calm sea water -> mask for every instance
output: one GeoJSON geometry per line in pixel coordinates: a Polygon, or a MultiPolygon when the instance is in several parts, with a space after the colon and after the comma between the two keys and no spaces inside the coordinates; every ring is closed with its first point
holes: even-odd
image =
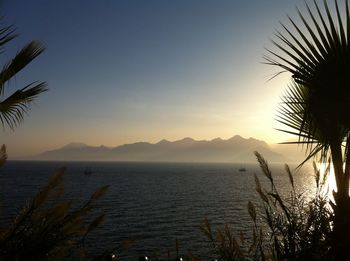
{"type": "MultiPolygon", "coordinates": [[[[157,163],[67,162],[43,162],[9,161],[0,171],[0,185],[1,219],[2,224],[8,223],[25,203],[31,197],[45,184],[54,171],[63,166],[68,167],[65,177],[65,198],[74,199],[75,204],[81,204],[99,187],[110,184],[110,190],[100,201],[100,211],[106,213],[108,217],[107,222],[90,236],[90,247],[91,255],[103,252],[107,248],[118,247],[123,240],[130,239],[137,241],[129,250],[120,250],[121,260],[137,260],[138,255],[146,255],[151,256],[157,254],[164,256],[168,250],[175,252],[175,240],[178,239],[181,254],[185,255],[189,252],[201,257],[204,261],[208,255],[208,244],[199,227],[204,218],[208,219],[215,228],[228,222],[235,231],[248,231],[251,224],[246,207],[249,200],[256,201],[257,197],[255,192],[254,173],[259,176],[263,184],[265,180],[257,164],[203,164],[157,163]],[[95,173],[88,176],[83,174],[87,166],[95,173]],[[238,171],[241,166],[247,168],[246,172],[238,171]]],[[[309,192],[314,183],[310,167],[306,168],[295,175],[300,190],[309,192]]],[[[272,164],[271,168],[277,183],[282,191],[288,192],[290,188],[287,176],[282,165],[272,164]]]]}

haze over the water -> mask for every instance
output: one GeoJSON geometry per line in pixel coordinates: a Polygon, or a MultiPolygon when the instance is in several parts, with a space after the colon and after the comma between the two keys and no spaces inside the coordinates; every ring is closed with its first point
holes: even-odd
{"type": "Polygon", "coordinates": [[[55,1],[35,0],[31,1],[5,0],[0,4],[5,23],[17,26],[20,37],[8,46],[3,56],[10,57],[24,44],[33,39],[41,40],[47,47],[46,52],[19,74],[10,86],[19,88],[37,80],[48,82],[50,91],[39,97],[29,114],[15,131],[6,130],[2,135],[1,143],[7,143],[10,158],[34,154],[73,142],[82,142],[96,146],[101,145],[112,146],[139,141],[157,142],[163,138],[174,140],[189,136],[199,140],[220,137],[226,139],[235,134],[261,139],[270,143],[283,141],[289,137],[273,129],[278,126],[274,119],[279,98],[287,84],[290,75],[280,76],[271,81],[266,82],[276,69],[262,64],[265,47],[271,47],[269,40],[280,21],[287,21],[285,14],[297,15],[294,6],[303,6],[301,1],[260,0],[244,1],[181,0],[177,1],[152,0],[148,1],[125,0],[119,1],[55,1]]]}

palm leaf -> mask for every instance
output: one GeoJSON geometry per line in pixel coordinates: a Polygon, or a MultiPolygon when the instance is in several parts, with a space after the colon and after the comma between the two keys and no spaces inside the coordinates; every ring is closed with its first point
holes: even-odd
{"type": "Polygon", "coordinates": [[[0,53],[4,52],[3,51],[3,48],[5,44],[9,42],[18,36],[19,35],[15,33],[15,30],[12,25],[11,25],[0,29],[0,53]]]}
{"type": "Polygon", "coordinates": [[[18,125],[23,119],[24,114],[28,112],[30,103],[34,101],[40,93],[47,91],[47,85],[44,81],[40,83],[33,83],[28,85],[20,90],[18,90],[1,102],[0,103],[0,120],[3,126],[7,125],[12,129],[18,125]]]}
{"type": "MultiPolygon", "coordinates": [[[[14,76],[24,68],[39,55],[46,49],[44,47],[40,42],[36,41],[32,41],[20,50],[12,60],[5,65],[0,73],[0,86],[2,86],[14,76]]],[[[2,90],[0,91],[3,91],[3,87],[2,90]]]]}
{"type": "MultiPolygon", "coordinates": [[[[37,83],[32,83],[14,92],[8,96],[4,98],[5,89],[8,85],[11,79],[44,51],[44,47],[39,41],[32,41],[26,45],[16,54],[14,58],[5,64],[0,71],[0,96],[3,96],[0,100],[0,121],[3,127],[8,126],[13,129],[23,120],[24,114],[29,111],[31,102],[36,99],[39,94],[47,90],[47,85],[45,82],[37,83]]],[[[4,46],[4,45],[14,39],[17,35],[13,26],[9,26],[0,28],[0,54],[4,46]]]]}
{"type": "Polygon", "coordinates": [[[350,110],[350,90],[349,86],[350,78],[350,49],[349,45],[350,27],[350,19],[348,1],[345,2],[346,16],[346,22],[344,22],[340,12],[338,2],[335,0],[335,17],[331,13],[327,1],[324,0],[324,15],[319,6],[314,0],[316,16],[307,3],[306,7],[310,20],[297,9],[298,15],[302,23],[298,23],[288,16],[291,26],[295,33],[286,25],[281,24],[285,34],[278,31],[275,35],[278,39],[271,42],[278,50],[267,50],[271,56],[265,57],[266,63],[283,69],[291,73],[293,80],[281,100],[276,120],[287,128],[280,131],[298,136],[296,143],[305,145],[308,153],[307,160],[321,151],[322,157],[328,153],[330,142],[342,143],[350,132],[350,118],[347,114],[350,110]],[[314,24],[312,28],[310,23],[314,24]]]}

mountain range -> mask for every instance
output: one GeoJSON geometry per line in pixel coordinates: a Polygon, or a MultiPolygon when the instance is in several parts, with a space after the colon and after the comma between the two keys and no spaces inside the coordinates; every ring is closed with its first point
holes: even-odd
{"type": "Polygon", "coordinates": [[[56,149],[44,152],[31,158],[35,160],[51,160],[74,161],[138,161],[161,162],[234,162],[243,163],[256,162],[253,152],[258,151],[270,162],[286,162],[288,159],[281,154],[272,150],[266,142],[252,138],[246,138],[236,135],[229,139],[225,140],[220,138],[216,138],[211,140],[195,140],[191,138],[186,138],[172,142],[167,140],[162,140],[157,143],[140,142],[113,147],[99,146],[90,146],[83,143],[71,143],[61,148],[56,149]]]}

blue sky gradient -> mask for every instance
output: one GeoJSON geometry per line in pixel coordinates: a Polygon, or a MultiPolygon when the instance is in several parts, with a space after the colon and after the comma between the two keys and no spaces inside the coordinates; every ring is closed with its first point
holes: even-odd
{"type": "Polygon", "coordinates": [[[46,52],[19,74],[11,84],[9,91],[35,80],[48,81],[50,91],[39,97],[25,121],[14,131],[4,130],[2,142],[7,144],[10,156],[17,157],[33,154],[64,145],[69,142],[83,142],[88,144],[113,146],[142,140],[156,142],[163,138],[173,140],[189,136],[197,139],[228,138],[236,134],[246,137],[250,136],[272,142],[284,141],[285,136],[273,129],[278,124],[273,120],[279,98],[288,82],[288,74],[267,83],[270,75],[278,70],[262,64],[265,47],[272,47],[269,38],[273,37],[274,28],[279,28],[279,21],[286,22],[286,13],[296,16],[295,6],[303,7],[302,1],[261,0],[249,1],[180,0],[174,1],[167,0],[73,1],[64,0],[58,1],[36,0],[28,1],[6,0],[1,3],[5,24],[14,23],[21,35],[6,48],[6,52],[2,56],[2,63],[10,58],[25,43],[33,39],[41,40],[47,47],[46,52]]]}

